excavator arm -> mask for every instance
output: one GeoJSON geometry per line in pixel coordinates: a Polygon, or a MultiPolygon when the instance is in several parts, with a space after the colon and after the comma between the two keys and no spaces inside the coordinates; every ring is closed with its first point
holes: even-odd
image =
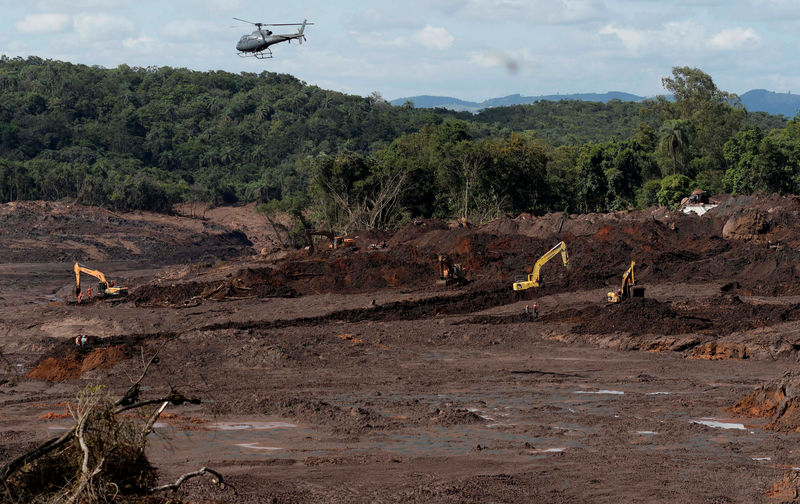
{"type": "Polygon", "coordinates": [[[309,246],[309,253],[313,253],[315,249],[314,245],[313,236],[322,236],[326,238],[330,241],[330,247],[332,248],[335,241],[334,233],[330,232],[318,230],[319,231],[313,231],[307,230],[306,235],[309,246]]]}
{"type": "Polygon", "coordinates": [[[568,266],[568,256],[566,244],[562,241],[539,258],[534,265],[532,272],[528,275],[527,280],[516,281],[513,285],[513,290],[524,290],[533,287],[540,287],[540,268],[554,257],[560,253],[564,266],[568,266]]]}
{"type": "Polygon", "coordinates": [[[622,280],[621,288],[620,290],[625,293],[631,286],[635,285],[635,275],[634,271],[635,261],[632,261],[630,266],[623,275],[622,280]]]}
{"type": "Polygon", "coordinates": [[[625,271],[623,275],[620,289],[616,292],[608,292],[607,297],[608,302],[613,303],[617,303],[631,296],[633,287],[635,286],[635,261],[631,261],[629,268],[625,271]]]}

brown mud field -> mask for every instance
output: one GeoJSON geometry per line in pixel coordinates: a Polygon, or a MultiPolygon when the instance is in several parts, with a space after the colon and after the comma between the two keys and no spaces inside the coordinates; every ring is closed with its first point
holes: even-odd
{"type": "Polygon", "coordinates": [[[280,248],[262,218],[249,207],[229,207],[195,216],[116,213],[64,203],[13,203],[0,208],[0,466],[73,426],[70,410],[79,392],[92,384],[104,384],[112,396],[120,397],[156,351],[159,359],[149,368],[142,393],[172,388],[202,399],[200,404],[169,405],[150,435],[147,454],[162,483],[205,466],[220,472],[237,491],[221,489],[198,477],[170,496],[182,502],[245,503],[276,502],[595,502],[780,503],[800,500],[800,248],[800,200],[773,196],[729,198],[702,217],[659,209],[611,214],[524,216],[464,227],[433,219],[413,222],[392,234],[354,233],[356,248],[331,250],[321,241],[313,252],[280,248]],[[74,300],[72,263],[76,260],[101,270],[131,292],[126,298],[74,300]],[[553,260],[542,268],[543,287],[515,292],[510,283],[528,273],[537,258],[561,239],[568,244],[569,265],[553,260]],[[605,294],[620,287],[621,275],[633,259],[645,296],[609,305],[605,294]],[[469,284],[459,287],[438,283],[438,254],[447,254],[465,269],[469,284]],[[523,312],[536,301],[539,317],[523,312]]]}

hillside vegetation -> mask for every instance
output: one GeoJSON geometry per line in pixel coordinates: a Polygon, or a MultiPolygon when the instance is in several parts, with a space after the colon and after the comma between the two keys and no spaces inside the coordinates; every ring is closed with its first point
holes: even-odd
{"type": "Polygon", "coordinates": [[[418,217],[466,217],[479,222],[504,213],[562,211],[605,211],[658,203],[671,205],[696,187],[713,192],[800,191],[800,137],[798,120],[745,112],[736,96],[717,89],[710,76],[695,68],[676,68],[662,82],[675,101],[660,99],[643,103],[561,101],[488,109],[478,114],[390,105],[377,93],[365,98],[311,87],[289,75],[190,71],[171,68],[100,68],[46,60],[1,57],[0,62],[0,202],[21,199],[66,199],[113,208],[169,211],[175,202],[261,202],[263,211],[289,211],[295,216],[298,228],[317,225],[346,230],[358,227],[387,227],[418,217]]]}

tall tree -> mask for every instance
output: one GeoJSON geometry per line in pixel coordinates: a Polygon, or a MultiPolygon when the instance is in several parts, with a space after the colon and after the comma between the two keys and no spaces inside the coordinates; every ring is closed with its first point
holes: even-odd
{"type": "Polygon", "coordinates": [[[672,76],[662,78],[662,86],[674,96],[674,103],[662,98],[659,102],[662,120],[680,119],[691,122],[695,132],[690,157],[707,159],[702,165],[724,170],[726,166],[723,150],[724,143],[740,128],[746,114],[737,95],[719,90],[710,76],[697,68],[683,67],[673,67],[672,76]]]}
{"type": "Polygon", "coordinates": [[[667,120],[661,127],[662,140],[662,144],[667,151],[669,155],[673,160],[673,175],[677,173],[677,159],[686,152],[689,147],[691,139],[694,135],[692,124],[689,121],[680,119],[667,120]]]}

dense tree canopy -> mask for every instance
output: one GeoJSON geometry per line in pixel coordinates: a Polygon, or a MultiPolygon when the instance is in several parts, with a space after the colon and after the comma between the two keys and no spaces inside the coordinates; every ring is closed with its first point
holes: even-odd
{"type": "Polygon", "coordinates": [[[463,217],[482,221],[505,213],[561,211],[606,211],[660,203],[672,205],[693,188],[740,193],[759,191],[800,192],[800,120],[746,112],[735,95],[718,90],[710,76],[695,68],[677,67],[662,82],[675,99],[660,98],[643,103],[538,102],[532,105],[491,108],[477,114],[390,106],[377,92],[365,98],[319,89],[288,75],[190,71],[185,69],[121,67],[110,69],[43,60],[1,57],[0,62],[0,200],[69,198],[84,203],[123,209],[148,209],[167,212],[178,201],[218,203],[261,201],[264,209],[289,211],[303,227],[315,223],[345,229],[360,227],[389,227],[416,217],[463,217]]]}

